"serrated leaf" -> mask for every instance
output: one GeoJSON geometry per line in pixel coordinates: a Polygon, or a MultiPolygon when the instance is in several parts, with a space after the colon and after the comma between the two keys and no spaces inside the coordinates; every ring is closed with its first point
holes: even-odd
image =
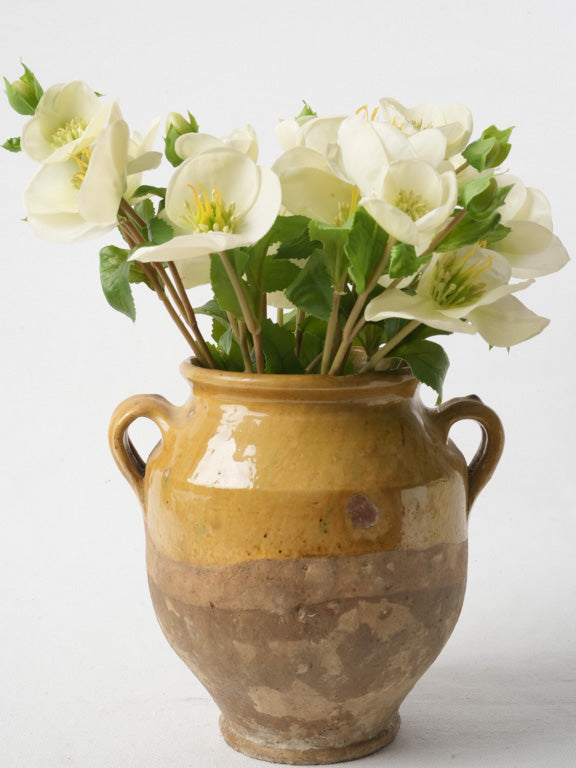
{"type": "Polygon", "coordinates": [[[349,263],[349,273],[358,293],[363,292],[369,279],[372,275],[382,257],[388,238],[387,233],[381,228],[364,208],[358,208],[352,216],[351,227],[344,250],[349,263]]]}
{"type": "Polygon", "coordinates": [[[149,222],[155,215],[154,203],[148,198],[144,198],[135,203],[133,207],[135,211],[145,222],[149,222]]]}
{"type": "Polygon", "coordinates": [[[158,245],[166,242],[170,240],[174,237],[174,231],[170,224],[163,219],[156,217],[154,217],[147,222],[148,234],[149,239],[153,244],[158,245]]]}
{"type": "Polygon", "coordinates": [[[414,376],[420,381],[433,389],[438,395],[438,402],[441,402],[444,381],[449,365],[449,359],[444,349],[437,343],[427,340],[413,339],[409,338],[394,349],[393,356],[404,360],[410,367],[414,376]]]}
{"type": "Polygon", "coordinates": [[[285,327],[277,324],[266,318],[261,322],[261,341],[265,359],[265,373],[294,374],[305,373],[302,365],[296,357],[294,350],[295,346],[295,338],[293,333],[285,327]]]}
{"type": "Polygon", "coordinates": [[[494,242],[489,240],[491,235],[500,232],[500,214],[494,212],[490,217],[483,220],[475,220],[468,216],[464,217],[445,237],[434,249],[438,252],[444,252],[457,249],[483,240],[488,240],[494,242]]]}
{"type": "Polygon", "coordinates": [[[277,259],[273,256],[267,256],[264,263],[263,278],[263,291],[267,293],[277,291],[283,290],[294,281],[300,271],[300,267],[290,261],[277,259]]]}
{"type": "Polygon", "coordinates": [[[331,279],[324,265],[322,251],[317,251],[311,255],[303,268],[286,290],[286,296],[290,302],[307,313],[327,321],[331,314],[333,292],[331,279]]]}
{"type": "Polygon", "coordinates": [[[414,246],[404,243],[397,243],[392,247],[390,258],[388,273],[392,279],[400,279],[414,274],[420,268],[421,263],[416,254],[414,246]]]}
{"type": "Polygon", "coordinates": [[[210,278],[212,289],[216,302],[224,312],[229,312],[238,319],[242,319],[243,315],[238,299],[229,278],[221,258],[219,254],[213,254],[211,258],[210,278]]]}
{"type": "Polygon", "coordinates": [[[100,276],[102,288],[107,301],[115,309],[135,321],[136,314],[134,302],[130,285],[130,274],[131,264],[128,260],[129,251],[113,246],[106,246],[100,250],[100,276]]]}
{"type": "Polygon", "coordinates": [[[269,231],[270,237],[270,243],[280,242],[284,242],[300,236],[302,232],[307,231],[310,219],[302,215],[287,216],[279,215],[269,231]]]}

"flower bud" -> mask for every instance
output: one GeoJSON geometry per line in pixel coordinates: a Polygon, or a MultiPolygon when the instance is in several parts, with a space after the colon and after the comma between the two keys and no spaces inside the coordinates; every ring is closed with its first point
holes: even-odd
{"type": "Polygon", "coordinates": [[[6,93],[10,104],[15,111],[23,115],[34,115],[37,106],[43,93],[43,90],[33,73],[23,64],[24,74],[17,80],[11,83],[4,76],[4,81],[6,88],[6,93]]]}
{"type": "Polygon", "coordinates": [[[179,113],[172,112],[167,116],[166,125],[165,148],[165,154],[170,163],[174,166],[178,166],[183,160],[175,151],[175,142],[181,136],[190,133],[198,133],[198,124],[194,117],[188,112],[188,120],[179,113]]]}

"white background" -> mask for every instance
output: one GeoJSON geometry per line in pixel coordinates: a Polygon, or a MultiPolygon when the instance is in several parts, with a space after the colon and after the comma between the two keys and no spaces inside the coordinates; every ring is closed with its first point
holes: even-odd
{"type": "MultiPolygon", "coordinates": [[[[21,190],[33,169],[23,156],[0,154],[1,313],[0,674],[0,764],[9,768],[197,768],[257,765],[226,747],[218,731],[216,707],[159,633],[147,592],[139,504],[109,456],[106,433],[110,415],[117,402],[136,392],[158,392],[179,403],[188,394],[177,367],[188,352],[154,298],[137,289],[139,317],[135,325],[106,306],[98,283],[98,249],[109,240],[62,248],[36,240],[22,219],[21,190]]],[[[28,0],[3,10],[0,32],[0,74],[18,78],[20,56],[45,85],[81,77],[101,92],[118,97],[131,127],[143,131],[154,117],[190,108],[205,131],[220,134],[251,121],[260,136],[262,164],[272,164],[277,152],[273,131],[277,119],[298,113],[303,98],[322,114],[345,113],[389,95],[410,106],[425,101],[466,103],[474,113],[476,137],[487,125],[515,126],[509,168],[528,184],[545,190],[552,204],[556,231],[572,254],[576,253],[575,162],[576,17],[572,0],[487,0],[465,3],[443,0],[320,2],[314,0],[139,3],[28,0]]],[[[574,264],[541,280],[522,297],[531,308],[553,320],[544,334],[506,354],[470,337],[448,340],[452,360],[445,397],[477,393],[502,416],[508,438],[505,454],[495,476],[476,504],[471,518],[469,587],[462,617],[443,654],[404,703],[401,733],[389,748],[356,764],[360,766],[570,766],[576,759],[576,626],[574,432],[575,406],[574,264]]],[[[1,140],[20,133],[22,121],[5,103],[0,104],[1,140]]],[[[469,453],[478,435],[454,429],[455,437],[469,453]]]]}

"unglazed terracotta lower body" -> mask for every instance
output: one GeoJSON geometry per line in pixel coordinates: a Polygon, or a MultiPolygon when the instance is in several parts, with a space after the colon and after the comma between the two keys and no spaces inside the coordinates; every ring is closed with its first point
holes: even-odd
{"type": "Polygon", "coordinates": [[[230,746],[252,757],[278,763],[301,764],[335,763],[365,756],[391,743],[398,729],[400,704],[446,643],[458,619],[465,593],[467,544],[442,544],[416,551],[388,551],[362,555],[253,561],[227,565],[201,566],[175,562],[163,556],[149,539],[147,549],[149,584],[157,617],[169,642],[211,694],[221,711],[220,728],[230,746]]]}

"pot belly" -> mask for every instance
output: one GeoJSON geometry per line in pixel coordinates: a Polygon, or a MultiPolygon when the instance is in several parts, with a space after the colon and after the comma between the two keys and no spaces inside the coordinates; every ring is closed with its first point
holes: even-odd
{"type": "Polygon", "coordinates": [[[399,725],[398,708],[407,694],[437,656],[453,630],[461,610],[466,584],[467,542],[439,544],[421,550],[389,551],[338,557],[319,557],[255,561],[209,566],[174,561],[162,554],[148,537],[147,558],[150,589],[157,617],[169,642],[211,694],[222,712],[221,728],[227,741],[234,747],[261,759],[304,764],[339,761],[369,754],[392,740],[399,725]]]}

